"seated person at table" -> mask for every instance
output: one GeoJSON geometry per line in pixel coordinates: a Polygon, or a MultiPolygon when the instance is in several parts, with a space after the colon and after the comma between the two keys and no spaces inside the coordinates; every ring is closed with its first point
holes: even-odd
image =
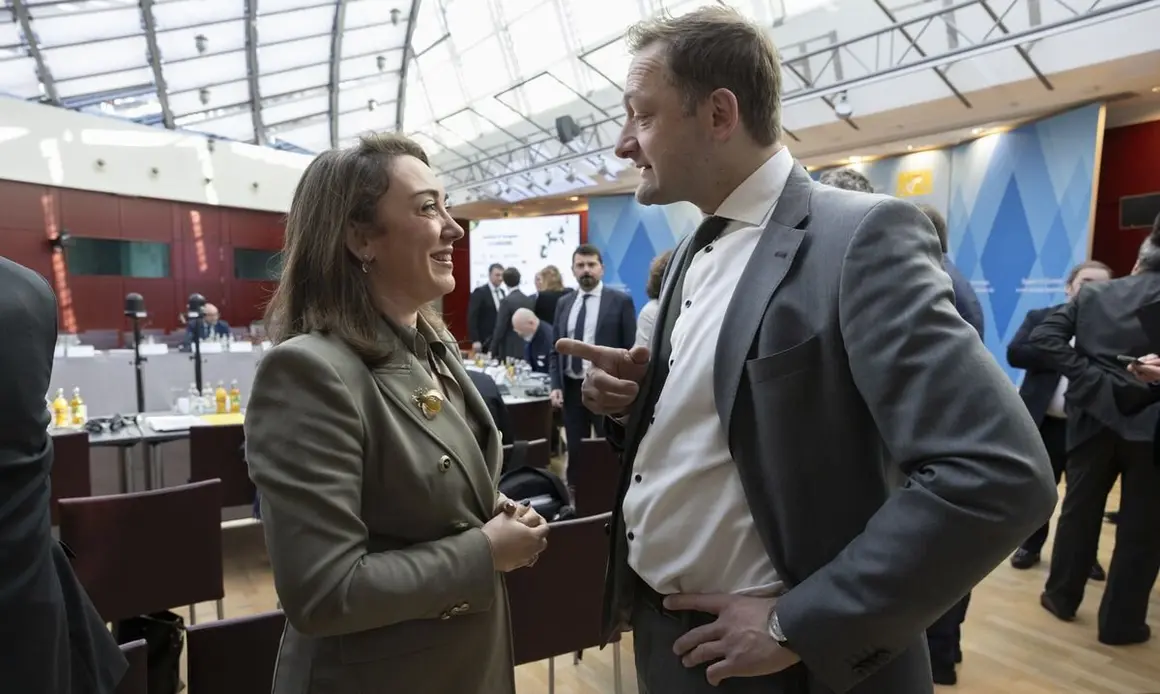
{"type": "Polygon", "coordinates": [[[512,317],[512,328],[525,342],[524,359],[531,365],[533,372],[548,374],[550,354],[555,339],[553,327],[549,324],[542,322],[533,310],[522,308],[515,311],[512,317]]]}
{"type": "MultiPolygon", "coordinates": [[[[230,335],[230,328],[227,322],[221,320],[219,310],[215,305],[207,303],[203,309],[203,318],[200,322],[200,340],[205,341],[215,337],[223,340],[230,335]]],[[[184,344],[185,348],[191,348],[194,338],[195,327],[199,322],[190,320],[186,325],[186,334],[184,344]]]]}

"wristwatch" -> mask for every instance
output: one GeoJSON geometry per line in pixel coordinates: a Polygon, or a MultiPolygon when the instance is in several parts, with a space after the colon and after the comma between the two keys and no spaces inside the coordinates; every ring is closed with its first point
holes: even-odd
{"type": "Polygon", "coordinates": [[[770,636],[782,647],[788,647],[788,641],[781,627],[775,606],[770,613],[768,624],[768,631],[770,636]]]}

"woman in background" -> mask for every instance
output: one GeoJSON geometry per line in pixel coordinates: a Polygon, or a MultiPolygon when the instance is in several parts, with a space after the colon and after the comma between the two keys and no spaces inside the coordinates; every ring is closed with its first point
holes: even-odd
{"type": "Polygon", "coordinates": [[[308,166],[296,190],[288,217],[281,280],[267,310],[267,326],[276,345],[260,362],[246,416],[246,450],[251,475],[260,493],[264,528],[277,592],[288,620],[276,668],[272,694],[384,694],[404,691],[431,694],[514,694],[514,677],[506,593],[501,573],[531,564],[544,548],[547,525],[536,513],[508,501],[496,492],[502,445],[486,406],[464,370],[456,344],[428,304],[453,290],[452,243],[464,234],[446,210],[444,192],[419,145],[398,135],[367,137],[351,148],[323,152],[308,166]]]}
{"type": "Polygon", "coordinates": [[[540,320],[554,326],[556,306],[559,300],[567,291],[563,285],[561,273],[555,265],[547,265],[536,276],[538,280],[538,293],[535,299],[533,310],[540,320]]]}
{"type": "Polygon", "coordinates": [[[649,346],[654,328],[659,308],[659,300],[663,279],[672,253],[670,249],[655,257],[650,265],[649,275],[646,285],[646,294],[649,300],[642,309],[638,317],[635,346],[649,346]]]}

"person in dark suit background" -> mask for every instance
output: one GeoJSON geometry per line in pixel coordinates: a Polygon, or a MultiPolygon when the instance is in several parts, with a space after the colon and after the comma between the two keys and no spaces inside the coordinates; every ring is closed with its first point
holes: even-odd
{"type": "Polygon", "coordinates": [[[190,321],[186,323],[186,334],[184,340],[184,349],[190,349],[193,343],[196,326],[200,326],[199,340],[204,341],[213,337],[224,339],[230,335],[230,327],[228,323],[220,319],[220,311],[214,304],[206,303],[202,309],[203,316],[201,321],[190,321]]]}
{"type": "MultiPolygon", "coordinates": [[[[1065,396],[1069,381],[1059,372],[1054,370],[1040,358],[1039,354],[1028,342],[1031,333],[1048,316],[1060,309],[1063,304],[1029,310],[1007,348],[1007,359],[1010,366],[1026,370],[1020,389],[1020,394],[1040,432],[1049,455],[1057,485],[1064,472],[1067,458],[1065,396]]],[[[1072,268],[1066,278],[1065,291],[1068,301],[1072,300],[1083,285],[1089,282],[1105,281],[1112,278],[1112,270],[1101,262],[1088,260],[1072,268]]],[[[1013,554],[1009,562],[1015,569],[1025,570],[1037,565],[1041,559],[1041,551],[1049,533],[1049,523],[1038,528],[1013,554]]],[[[1104,570],[1097,561],[1091,568],[1091,580],[1103,581],[1107,576],[1104,570]]]]}
{"type": "Polygon", "coordinates": [[[485,352],[489,351],[497,317],[498,307],[505,295],[502,285],[504,266],[494,262],[488,269],[488,282],[474,289],[469,299],[468,314],[468,336],[475,352],[485,352]]]}
{"type": "Polygon", "coordinates": [[[549,373],[549,364],[555,337],[554,331],[551,325],[541,320],[534,311],[524,308],[516,310],[512,317],[512,325],[514,330],[525,342],[525,350],[524,359],[531,367],[533,372],[542,373],[549,373]]]}
{"type": "Polygon", "coordinates": [[[523,359],[525,348],[524,341],[513,331],[511,320],[515,311],[520,308],[532,309],[535,301],[519,289],[522,278],[518,268],[508,267],[502,272],[506,295],[499,305],[494,329],[492,335],[490,353],[501,362],[509,358],[516,360],[523,359]]]}
{"type": "Polygon", "coordinates": [[[943,268],[951,278],[956,310],[967,323],[974,327],[980,338],[984,338],[984,316],[978,297],[969,281],[951,260],[948,255],[949,250],[947,224],[942,214],[930,204],[920,204],[919,208],[930,220],[935,229],[941,247],[943,268]]]}
{"type": "Polygon", "coordinates": [[[502,443],[505,445],[513,443],[515,439],[511,428],[509,414],[500,391],[494,380],[485,373],[471,369],[467,369],[468,375],[483,399],[502,438],[502,443]]]}
{"type": "Polygon", "coordinates": [[[1160,471],[1154,460],[1154,441],[1160,406],[1149,406],[1132,415],[1123,413],[1117,392],[1134,389],[1144,390],[1117,357],[1145,355],[1151,347],[1136,312],[1142,307],[1160,300],[1160,223],[1142,244],[1132,276],[1084,284],[1073,299],[1041,321],[1027,339],[1041,363],[1067,377],[1067,485],[1056,527],[1049,574],[1040,601],[1042,607],[1064,622],[1074,620],[1096,557],[1107,497],[1119,476],[1121,501],[1114,549],[1098,619],[1098,639],[1106,645],[1125,645],[1146,642],[1152,634],[1146,619],[1149,597],[1160,570],[1160,471]]]}
{"type": "MultiPolygon", "coordinates": [[[[591,244],[582,244],[573,252],[572,269],[580,290],[564,295],[558,302],[554,325],[555,338],[567,337],[586,343],[629,350],[634,344],[636,331],[636,312],[631,296],[624,292],[603,285],[604,268],[601,251],[591,244]]],[[[579,441],[592,435],[603,436],[603,422],[584,407],[580,390],[584,374],[589,365],[587,361],[557,353],[554,344],[549,363],[551,387],[550,398],[554,407],[562,407],[565,432],[570,458],[567,464],[572,465],[571,453],[577,449],[579,441]]]]}
{"type": "Polygon", "coordinates": [[[66,552],[52,536],[50,514],[50,474],[53,462],[52,440],[47,430],[50,420],[44,397],[49,388],[57,330],[55,297],[45,280],[34,272],[0,256],[0,325],[4,325],[5,337],[0,343],[0,411],[4,420],[0,430],[0,690],[23,694],[112,694],[128,666],[123,655],[72,570],[66,552]]]}

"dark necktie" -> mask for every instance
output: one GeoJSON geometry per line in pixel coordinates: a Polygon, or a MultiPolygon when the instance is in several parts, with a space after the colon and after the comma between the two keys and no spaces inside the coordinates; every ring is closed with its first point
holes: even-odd
{"type": "MultiPolygon", "coordinates": [[[[584,341],[586,318],[586,307],[587,301],[592,295],[583,293],[581,306],[578,313],[575,326],[573,332],[572,339],[583,342],[584,341]]],[[[569,371],[575,375],[582,375],[582,359],[575,356],[570,356],[569,361],[569,371]]]]}

